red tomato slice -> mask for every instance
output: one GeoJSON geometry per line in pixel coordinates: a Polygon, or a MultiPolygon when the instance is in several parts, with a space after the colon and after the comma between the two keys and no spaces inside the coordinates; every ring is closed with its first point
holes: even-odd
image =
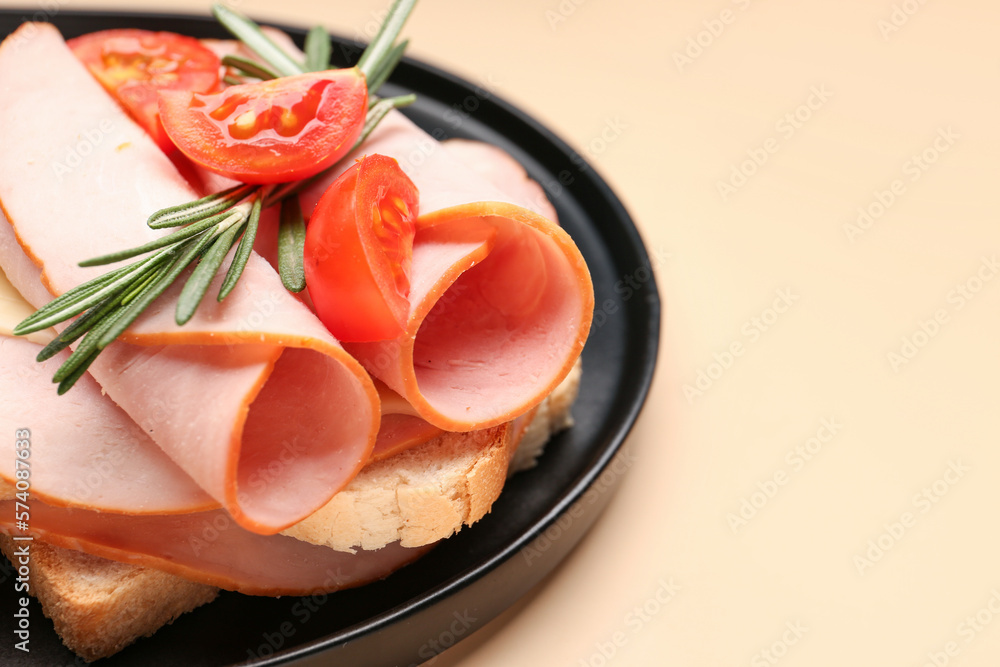
{"type": "Polygon", "coordinates": [[[164,152],[170,153],[176,149],[159,121],[157,91],[162,90],[188,90],[205,93],[215,90],[218,86],[220,65],[220,59],[196,39],[168,32],[156,32],[134,29],[118,29],[91,33],[69,40],[67,44],[109,93],[113,95],[138,124],[142,126],[164,152]]]}
{"type": "Polygon", "coordinates": [[[160,113],[165,129],[178,148],[192,160],[219,174],[248,183],[263,184],[285,182],[307,178],[330,166],[350,150],[362,131],[368,106],[368,97],[364,74],[355,68],[303,74],[266,81],[230,86],[220,93],[205,95],[176,91],[163,91],[160,96],[160,113]]]}
{"type": "Polygon", "coordinates": [[[415,224],[418,213],[418,191],[393,158],[375,154],[361,159],[330,186],[318,203],[308,223],[304,249],[306,284],[319,317],[335,337],[344,342],[366,342],[394,338],[402,333],[409,314],[410,272],[415,224]]]}

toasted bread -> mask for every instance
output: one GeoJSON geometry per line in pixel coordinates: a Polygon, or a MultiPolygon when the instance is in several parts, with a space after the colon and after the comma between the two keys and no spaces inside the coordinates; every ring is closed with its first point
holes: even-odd
{"type": "MultiPolygon", "coordinates": [[[[500,427],[469,433],[447,433],[434,441],[366,467],[360,475],[315,516],[285,533],[342,550],[375,549],[398,540],[405,546],[419,546],[442,539],[483,518],[499,495],[508,472],[532,466],[550,436],[571,424],[570,409],[578,391],[580,378],[579,362],[573,372],[537,409],[520,437],[512,437],[510,428],[500,427]]],[[[116,562],[34,540],[31,547],[31,595],[35,596],[66,646],[87,661],[107,657],[216,597],[218,589],[145,567],[116,562]]],[[[12,561],[15,544],[10,536],[0,535],[0,549],[12,561]]],[[[14,490],[1,483],[0,497],[14,490]]]]}
{"type": "MultiPolygon", "coordinates": [[[[182,614],[214,599],[218,592],[217,588],[193,582],[156,570],[117,562],[80,552],[59,548],[40,541],[33,541],[30,548],[31,560],[30,594],[38,599],[46,616],[52,620],[56,631],[70,649],[88,661],[112,655],[141,637],[150,635],[182,614]]],[[[0,549],[13,562],[16,543],[8,535],[0,535],[0,549]]]]}

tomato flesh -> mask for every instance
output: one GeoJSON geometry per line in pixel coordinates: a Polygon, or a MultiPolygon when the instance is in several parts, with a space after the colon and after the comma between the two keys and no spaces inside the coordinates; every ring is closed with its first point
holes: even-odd
{"type": "Polygon", "coordinates": [[[333,164],[350,150],[361,133],[367,111],[368,98],[364,75],[355,68],[306,74],[232,86],[218,93],[204,95],[177,91],[164,91],[160,96],[160,115],[167,133],[180,150],[193,161],[219,174],[248,183],[262,184],[286,182],[310,177],[333,164]]]}
{"type": "Polygon", "coordinates": [[[318,316],[337,339],[347,342],[367,342],[394,338],[403,333],[409,314],[410,275],[415,224],[418,213],[418,191],[393,158],[375,154],[361,159],[331,185],[317,204],[307,226],[304,252],[306,283],[318,316]]]}
{"type": "Polygon", "coordinates": [[[69,40],[67,44],[108,92],[113,95],[132,117],[154,140],[161,149],[168,153],[177,150],[159,120],[157,92],[161,90],[187,90],[205,94],[218,88],[220,64],[219,58],[196,39],[169,32],[155,32],[136,29],[118,29],[91,33],[69,40]]]}

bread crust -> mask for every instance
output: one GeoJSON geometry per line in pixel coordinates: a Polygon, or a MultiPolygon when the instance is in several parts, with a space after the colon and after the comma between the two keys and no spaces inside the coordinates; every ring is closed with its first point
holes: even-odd
{"type": "Polygon", "coordinates": [[[572,424],[570,409],[577,395],[581,376],[579,359],[570,374],[536,409],[527,427],[521,430],[512,423],[466,433],[446,433],[425,444],[368,466],[324,507],[306,519],[282,532],[304,541],[352,553],[358,548],[373,550],[398,541],[405,547],[423,546],[448,537],[485,516],[500,495],[509,470],[531,468],[550,436],[572,424]],[[511,465],[517,451],[516,468],[511,465]]]}
{"type": "MultiPolygon", "coordinates": [[[[29,592],[38,599],[46,616],[51,619],[59,636],[67,647],[88,661],[110,656],[142,637],[149,636],[184,613],[215,599],[219,589],[152,569],[108,560],[80,552],[64,549],[36,540],[30,543],[30,577],[29,592]]],[[[0,534],[0,549],[12,562],[15,544],[10,536],[0,534]]]]}

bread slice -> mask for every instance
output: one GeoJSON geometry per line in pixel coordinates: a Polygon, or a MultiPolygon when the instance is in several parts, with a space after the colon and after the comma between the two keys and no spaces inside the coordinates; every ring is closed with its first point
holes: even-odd
{"type": "MultiPolygon", "coordinates": [[[[112,655],[141,637],[150,635],[182,614],[215,599],[219,589],[155,570],[112,561],[80,552],[60,548],[36,540],[31,543],[31,579],[29,592],[38,599],[46,616],[52,620],[56,630],[67,647],[89,662],[112,655]]],[[[24,545],[5,535],[0,535],[0,549],[13,562],[15,545],[24,545]]]]}
{"type": "Polygon", "coordinates": [[[571,373],[537,408],[523,434],[511,434],[511,427],[505,425],[468,433],[447,433],[431,442],[365,467],[355,479],[320,510],[282,533],[312,543],[351,553],[357,548],[373,550],[398,541],[405,547],[423,546],[448,537],[481,519],[490,509],[500,493],[509,470],[521,470],[532,466],[551,435],[571,425],[570,408],[578,393],[581,374],[579,360],[571,373]]]}
{"type": "MultiPolygon", "coordinates": [[[[484,517],[498,497],[508,472],[532,466],[550,436],[572,424],[570,410],[580,386],[579,361],[565,381],[539,406],[520,435],[509,424],[465,434],[452,433],[368,467],[321,511],[323,517],[300,524],[286,534],[300,533],[310,541],[349,551],[357,547],[374,549],[397,540],[410,547],[427,544],[450,535],[484,517]]],[[[182,614],[215,599],[218,589],[145,567],[117,562],[35,541],[31,542],[31,595],[35,596],[66,646],[88,662],[112,655],[142,637],[149,636],[182,614]]],[[[12,561],[15,544],[11,537],[0,534],[0,549],[12,561]]]]}

